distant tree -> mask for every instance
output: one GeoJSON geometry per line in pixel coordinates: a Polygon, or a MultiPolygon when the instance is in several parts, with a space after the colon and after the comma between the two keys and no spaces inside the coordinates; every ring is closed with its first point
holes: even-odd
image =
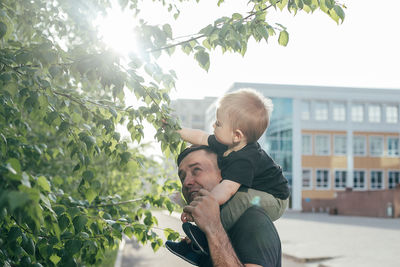
{"type": "MultiPolygon", "coordinates": [[[[218,19],[184,41],[175,39],[170,25],[151,25],[141,19],[135,29],[141,49],[129,55],[128,64],[123,64],[121,57],[100,41],[92,22],[99,14],[105,14],[111,0],[1,0],[0,5],[0,266],[70,266],[100,264],[107,248],[114,247],[124,233],[143,242],[149,241],[155,251],[163,242],[151,229],[157,222],[146,207],[147,204],[173,210],[173,205],[167,196],[170,192],[179,189],[170,172],[143,153],[143,121],[149,122],[157,131],[155,136],[166,154],[176,154],[184,145],[175,131],[178,127],[176,120],[170,116],[169,93],[177,78],[173,70],[163,71],[157,63],[157,58],[163,53],[172,55],[177,47],[193,57],[207,71],[210,64],[208,51],[219,47],[224,51],[233,51],[245,55],[250,37],[259,42],[279,33],[278,43],[285,46],[290,38],[284,26],[266,22],[268,8],[287,9],[291,12],[322,10],[338,23],[344,19],[343,7],[332,0],[249,0],[250,13],[243,15],[238,13],[218,19]],[[135,106],[126,106],[124,88],[133,92],[139,101],[135,106]],[[130,133],[131,140],[122,140],[116,125],[124,125],[130,133]]],[[[133,18],[140,18],[140,0],[119,0],[121,8],[131,8],[133,18]]],[[[173,0],[162,3],[176,19],[180,12],[173,0]]],[[[167,228],[166,234],[170,240],[179,236],[167,228]]]]}

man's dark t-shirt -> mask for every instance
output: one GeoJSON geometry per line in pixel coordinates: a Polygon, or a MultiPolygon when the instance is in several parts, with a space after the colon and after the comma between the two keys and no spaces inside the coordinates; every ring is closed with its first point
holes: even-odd
{"type": "Polygon", "coordinates": [[[216,140],[215,135],[210,135],[208,139],[208,143],[211,149],[217,153],[218,157],[218,165],[221,170],[222,178],[236,182],[244,186],[269,193],[275,197],[283,200],[289,197],[288,181],[283,175],[281,167],[273,161],[271,157],[263,150],[257,142],[248,144],[240,150],[231,152],[228,156],[224,157],[223,154],[227,150],[227,146],[220,143],[216,140]]]}
{"type": "MultiPolygon", "coordinates": [[[[245,212],[228,232],[231,243],[238,257],[243,264],[257,264],[266,267],[281,267],[281,242],[276,229],[267,214],[260,207],[253,206],[245,212]]],[[[204,257],[200,267],[209,267],[213,266],[210,257],[204,257]]]]}

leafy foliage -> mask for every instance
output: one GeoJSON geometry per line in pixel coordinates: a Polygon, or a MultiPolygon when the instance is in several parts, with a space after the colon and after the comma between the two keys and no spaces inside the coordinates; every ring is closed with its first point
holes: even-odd
{"type": "MultiPolygon", "coordinates": [[[[156,62],[161,53],[172,54],[177,46],[192,57],[207,71],[210,65],[209,50],[219,47],[224,51],[232,51],[245,54],[250,36],[257,41],[266,40],[279,31],[279,43],[286,46],[290,37],[282,25],[271,26],[266,20],[267,10],[273,7],[281,10],[286,7],[290,12],[322,10],[337,22],[344,20],[343,8],[332,0],[286,0],[278,1],[250,0],[251,12],[246,16],[236,13],[229,17],[222,17],[185,41],[176,42],[170,25],[150,25],[140,18],[140,2],[136,0],[120,0],[120,6],[133,9],[132,15],[139,20],[135,31],[140,41],[140,50],[130,55],[127,63],[117,54],[100,41],[92,22],[99,14],[105,13],[110,4],[110,0],[32,1],[5,0],[0,2],[0,266],[56,266],[99,265],[106,249],[115,247],[123,233],[142,242],[150,242],[155,251],[162,245],[162,241],[151,229],[157,222],[149,210],[149,206],[164,207],[171,211],[174,207],[167,195],[180,188],[174,181],[172,171],[144,155],[145,146],[141,141],[144,136],[143,123],[147,120],[157,131],[155,137],[160,143],[165,154],[176,154],[185,146],[175,131],[179,126],[171,115],[169,93],[175,84],[176,76],[173,70],[163,71],[156,62]],[[133,107],[125,104],[126,90],[134,92],[138,101],[133,107]],[[130,140],[124,140],[115,128],[121,124],[130,132],[130,140]]],[[[178,19],[179,9],[173,2],[161,1],[173,17],[178,19]]],[[[167,228],[164,234],[170,239],[177,239],[178,234],[167,228]]]]}

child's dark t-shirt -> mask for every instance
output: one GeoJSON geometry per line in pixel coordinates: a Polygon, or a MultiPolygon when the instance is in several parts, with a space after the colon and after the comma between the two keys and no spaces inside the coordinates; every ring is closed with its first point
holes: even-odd
{"type": "Polygon", "coordinates": [[[227,146],[222,144],[217,141],[214,135],[210,135],[208,139],[208,143],[211,149],[217,153],[218,157],[218,165],[221,171],[222,178],[239,183],[244,186],[269,193],[275,197],[283,200],[289,197],[288,181],[283,175],[281,167],[273,161],[271,157],[263,150],[257,142],[248,144],[240,150],[231,152],[228,156],[224,157],[223,154],[227,150],[227,146]]]}

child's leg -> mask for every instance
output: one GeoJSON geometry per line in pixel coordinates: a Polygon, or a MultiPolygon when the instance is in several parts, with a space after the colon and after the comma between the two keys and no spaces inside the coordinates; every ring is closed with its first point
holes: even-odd
{"type": "Polygon", "coordinates": [[[223,205],[221,207],[221,221],[225,229],[225,230],[229,230],[233,225],[246,210],[250,207],[255,205],[260,207],[265,210],[268,215],[273,221],[279,218],[283,213],[286,209],[288,200],[280,200],[265,192],[252,189],[239,189],[231,199],[223,205]]]}
{"type": "Polygon", "coordinates": [[[268,193],[252,189],[249,189],[248,192],[252,199],[257,199],[259,200],[258,204],[268,215],[272,221],[279,219],[287,208],[289,200],[288,199],[284,200],[279,199],[268,193]]]}

